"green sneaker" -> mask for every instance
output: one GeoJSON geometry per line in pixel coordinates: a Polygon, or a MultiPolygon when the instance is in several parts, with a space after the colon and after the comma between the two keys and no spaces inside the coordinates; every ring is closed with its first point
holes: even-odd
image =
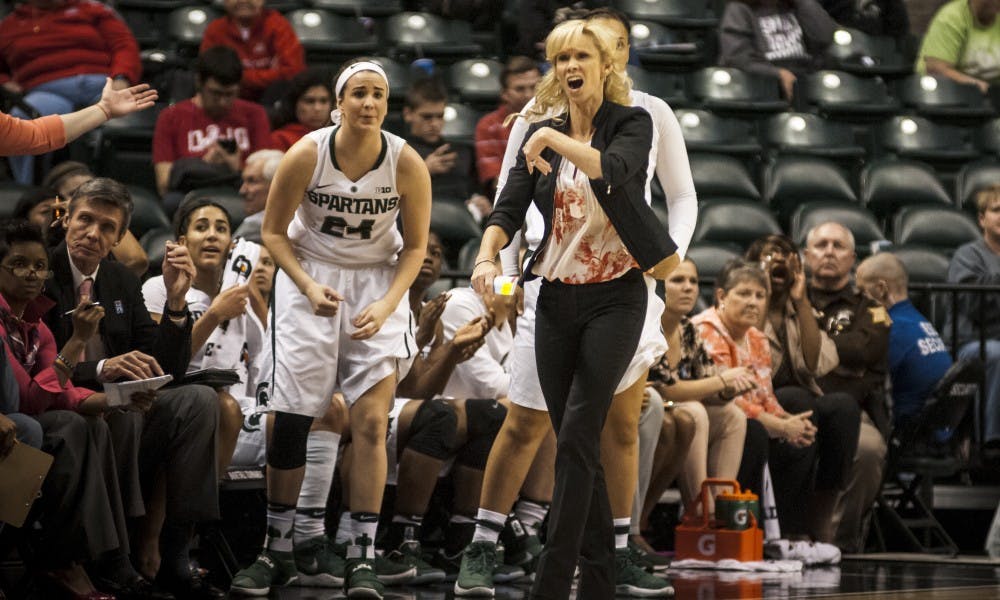
{"type": "Polygon", "coordinates": [[[459,573],[454,588],[455,595],[465,597],[473,596],[478,597],[494,597],[493,581],[494,569],[497,562],[497,547],[495,543],[487,541],[471,542],[464,550],[459,573]]]}
{"type": "Polygon", "coordinates": [[[673,596],[674,591],[667,581],[647,572],[633,561],[631,553],[628,548],[616,549],[616,594],[632,597],[666,597],[673,596]]]}
{"type": "Polygon", "coordinates": [[[230,591],[237,594],[252,596],[267,596],[272,586],[282,586],[289,585],[295,582],[297,578],[295,560],[291,552],[281,552],[265,549],[250,566],[238,572],[234,577],[231,584],[230,591]]]}
{"type": "Polygon", "coordinates": [[[314,538],[295,546],[293,553],[298,573],[296,585],[314,587],[341,587],[344,583],[344,573],[345,561],[326,535],[314,538]]]}
{"type": "Polygon", "coordinates": [[[416,565],[405,561],[395,556],[376,553],[374,560],[374,567],[378,578],[384,585],[398,585],[411,583],[418,573],[418,569],[416,565]]]}
{"type": "Polygon", "coordinates": [[[639,564],[649,572],[660,572],[665,571],[669,568],[671,561],[669,557],[655,553],[649,552],[631,539],[628,540],[628,550],[632,553],[633,561],[639,564]]]}
{"type": "Polygon", "coordinates": [[[362,545],[352,545],[347,547],[347,558],[345,568],[344,587],[346,598],[372,598],[382,600],[384,592],[384,586],[376,574],[374,550],[370,540],[366,536],[362,536],[362,545]]]}
{"type": "Polygon", "coordinates": [[[408,583],[414,585],[439,583],[445,581],[446,574],[444,570],[431,565],[424,559],[420,542],[415,540],[410,540],[402,542],[398,549],[390,552],[386,557],[395,564],[409,565],[416,569],[416,573],[408,583]]]}
{"type": "Polygon", "coordinates": [[[521,578],[526,575],[525,569],[518,565],[512,564],[507,564],[505,560],[505,550],[504,545],[498,543],[496,549],[496,561],[494,567],[492,580],[496,583],[508,583],[521,578]]]}

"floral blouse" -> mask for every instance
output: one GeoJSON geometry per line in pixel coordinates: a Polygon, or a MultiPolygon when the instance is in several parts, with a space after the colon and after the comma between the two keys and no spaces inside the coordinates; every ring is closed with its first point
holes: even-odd
{"type": "Polygon", "coordinates": [[[681,357],[677,364],[671,369],[666,352],[650,369],[648,382],[654,384],[661,383],[667,385],[673,385],[680,380],[699,380],[716,375],[716,366],[706,350],[703,343],[690,319],[682,317],[679,326],[681,333],[681,357]]]}
{"type": "Polygon", "coordinates": [[[745,347],[739,347],[728,332],[714,306],[693,317],[692,321],[696,325],[709,355],[717,366],[722,369],[746,366],[751,367],[757,387],[736,397],[734,401],[749,418],[756,418],[762,411],[777,416],[783,416],[787,414],[777,401],[772,386],[772,367],[769,340],[762,331],[752,327],[747,333],[745,347]]]}

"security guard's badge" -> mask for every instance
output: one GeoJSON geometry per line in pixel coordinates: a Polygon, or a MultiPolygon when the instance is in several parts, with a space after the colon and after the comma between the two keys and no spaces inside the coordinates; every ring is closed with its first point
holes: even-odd
{"type": "Polygon", "coordinates": [[[892,321],[885,307],[881,306],[868,307],[868,309],[871,314],[872,322],[876,324],[885,324],[887,327],[891,325],[892,321]]]}

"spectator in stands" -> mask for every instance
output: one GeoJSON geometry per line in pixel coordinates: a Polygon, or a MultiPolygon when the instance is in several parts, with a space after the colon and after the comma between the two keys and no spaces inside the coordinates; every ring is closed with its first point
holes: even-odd
{"type": "Polygon", "coordinates": [[[534,96],[535,88],[541,76],[538,66],[533,60],[522,56],[514,56],[509,59],[500,75],[502,89],[500,98],[501,104],[495,111],[483,116],[477,124],[475,134],[476,165],[480,183],[489,193],[489,198],[494,195],[510,131],[510,125],[504,124],[508,115],[521,111],[530,99],[534,96]]]}
{"type": "MultiPolygon", "coordinates": [[[[63,221],[71,194],[66,196],[61,195],[49,188],[43,186],[28,191],[20,198],[12,216],[16,219],[25,219],[41,227],[50,246],[56,246],[66,237],[63,221]]],[[[126,232],[124,238],[112,249],[112,256],[138,276],[144,275],[148,267],[148,257],[132,233],[126,232]]],[[[94,177],[82,163],[75,163],[85,168],[86,175],[80,174],[70,178],[79,180],[85,177],[84,182],[94,177]]],[[[66,187],[63,183],[59,187],[66,187]]]]}
{"type": "MultiPolygon", "coordinates": [[[[72,317],[72,335],[60,349],[41,318],[52,302],[40,295],[50,274],[47,250],[41,230],[33,224],[21,223],[6,229],[0,243],[0,344],[6,356],[4,367],[12,372],[16,384],[12,395],[3,397],[14,409],[33,416],[36,434],[45,438],[35,443],[55,458],[42,488],[43,493],[33,509],[41,527],[26,527],[34,552],[25,559],[58,586],[56,591],[97,600],[115,597],[97,592],[82,564],[93,562],[93,569],[112,580],[107,587],[126,586],[147,591],[152,588],[124,559],[111,570],[99,560],[106,554],[127,555],[128,541],[114,469],[115,460],[108,427],[101,415],[110,409],[106,394],[75,386],[69,379],[75,359],[97,332],[105,308],[92,304],[89,298],[81,298],[72,317]]],[[[144,393],[133,395],[131,409],[148,410],[153,396],[144,393]]],[[[0,450],[4,455],[10,448],[6,438],[0,441],[0,450]]]]}
{"type": "Polygon", "coordinates": [[[943,76],[961,83],[976,85],[985,95],[991,85],[1000,80],[1000,22],[996,19],[1000,7],[994,0],[952,0],[939,8],[931,21],[925,34],[914,66],[917,72],[943,76]]]}
{"type": "MultiPolygon", "coordinates": [[[[951,318],[956,318],[959,337],[957,355],[960,359],[980,356],[980,339],[985,339],[985,355],[986,385],[983,439],[985,447],[994,456],[1000,448],[1000,321],[996,317],[1000,312],[1000,295],[995,293],[973,294],[959,294],[959,312],[951,318]]],[[[983,231],[983,239],[968,243],[958,248],[949,265],[948,282],[956,283],[1000,285],[1000,184],[996,184],[976,193],[976,205],[979,225],[983,231]]],[[[949,322],[944,329],[949,332],[952,326],[949,322]]]]}
{"type": "MultiPolygon", "coordinates": [[[[123,185],[107,178],[96,178],[79,187],[68,208],[65,242],[50,252],[50,266],[55,276],[47,282],[45,293],[54,303],[44,318],[59,345],[68,342],[73,332],[64,314],[77,306],[84,295],[100,302],[106,311],[99,336],[92,337],[72,371],[72,383],[92,388],[123,379],[132,381],[169,373],[178,382],[182,380],[190,357],[192,320],[184,298],[195,273],[187,248],[168,242],[162,268],[168,293],[163,312],[167,317],[157,325],[146,310],[138,278],[118,263],[107,259],[110,249],[123,237],[132,214],[132,200],[123,185]]],[[[210,387],[181,386],[159,391],[150,411],[145,416],[134,413],[113,413],[107,416],[114,438],[122,497],[127,517],[143,517],[135,534],[139,571],[181,598],[213,598],[221,595],[190,567],[188,547],[195,523],[219,518],[215,453],[218,416],[216,396],[210,387]]]]}
{"type": "Polygon", "coordinates": [[[906,38],[909,34],[910,24],[905,2],[901,0],[863,0],[859,1],[843,0],[819,0],[820,5],[840,26],[857,29],[873,36],[888,36],[901,40],[906,38]]]}
{"type": "Polygon", "coordinates": [[[267,149],[257,151],[247,157],[244,167],[241,186],[239,192],[244,201],[245,218],[232,237],[240,237],[256,243],[261,243],[260,229],[263,221],[264,211],[271,184],[280,162],[284,155],[282,151],[267,149]]]}
{"type": "MultiPolygon", "coordinates": [[[[114,90],[123,90],[139,82],[141,67],[138,44],[122,18],[110,7],[102,3],[82,0],[31,0],[17,6],[0,24],[0,83],[7,91],[25,95],[25,102],[42,116],[64,114],[97,103],[98,108],[83,109],[87,116],[86,128],[72,132],[77,135],[102,123],[99,117],[112,118],[111,106],[104,98],[114,90]]],[[[34,159],[30,156],[19,156],[10,160],[15,179],[22,183],[32,183],[34,179],[34,159]]],[[[12,115],[26,119],[26,114],[18,109],[12,115]]]]}
{"type": "MultiPolygon", "coordinates": [[[[185,296],[186,304],[194,320],[191,337],[191,359],[187,367],[188,372],[211,368],[235,370],[241,383],[232,385],[214,385],[219,401],[218,457],[218,472],[224,473],[231,461],[244,420],[244,413],[253,413],[256,406],[256,386],[265,342],[264,327],[248,307],[250,273],[259,256],[259,245],[244,240],[234,245],[229,212],[212,199],[198,199],[182,204],[175,220],[175,234],[178,244],[186,246],[195,267],[194,279],[185,296]]],[[[147,280],[141,288],[146,307],[154,321],[161,322],[167,298],[166,278],[161,275],[147,280]]]]}
{"type": "MultiPolygon", "coordinates": [[[[817,541],[831,542],[834,534],[830,522],[839,494],[846,486],[857,441],[860,413],[857,403],[843,394],[825,394],[815,381],[838,364],[836,349],[827,335],[818,327],[806,289],[806,277],[794,245],[787,237],[770,235],[755,241],[745,254],[751,265],[764,272],[770,290],[767,312],[757,314],[769,347],[769,361],[773,367],[768,381],[782,410],[798,414],[807,414],[819,432],[811,449],[793,450],[784,446],[776,452],[774,443],[770,443],[769,460],[782,532],[789,534],[809,533],[817,541]],[[807,476],[814,466],[818,475],[810,494],[802,494],[798,478],[807,476]]],[[[757,450],[758,441],[752,439],[746,446],[757,450]]],[[[748,437],[756,433],[748,427],[748,437]]],[[[771,431],[766,421],[763,425],[771,431]]]]}
{"type": "MultiPolygon", "coordinates": [[[[747,425],[747,417],[731,399],[753,389],[752,374],[749,368],[742,366],[718,370],[688,316],[694,307],[698,294],[698,275],[695,263],[685,259],[665,281],[665,306],[661,321],[669,349],[650,371],[649,383],[661,401],[671,403],[678,426],[687,425],[692,435],[690,447],[675,449],[680,475],[680,489],[685,506],[700,493],[701,485],[706,477],[736,479],[747,425]]],[[[645,520],[670,481],[662,477],[660,486],[650,488],[646,498],[645,520]]]]}
{"type": "Polygon", "coordinates": [[[156,90],[151,90],[148,85],[142,84],[121,90],[115,90],[113,82],[107,81],[101,93],[101,99],[95,104],[72,113],[46,116],[33,120],[21,119],[0,112],[0,156],[33,155],[56,150],[110,119],[148,108],[153,105],[158,96],[156,90]]]}
{"type": "Polygon", "coordinates": [[[55,164],[42,180],[42,186],[54,189],[66,203],[78,187],[95,176],[87,164],[72,159],[55,164]]]}
{"type": "Polygon", "coordinates": [[[407,125],[406,140],[424,160],[431,175],[434,201],[447,200],[464,202],[478,222],[485,218],[492,209],[492,202],[479,192],[473,150],[466,145],[447,141],[442,137],[445,110],[448,102],[447,90],[437,78],[429,77],[412,82],[406,92],[403,118],[407,125]]]}
{"type": "Polygon", "coordinates": [[[952,365],[952,360],[947,348],[933,325],[917,309],[908,298],[908,277],[903,263],[891,253],[881,252],[862,261],[856,271],[856,285],[865,295],[887,309],[891,324],[889,333],[888,362],[893,401],[892,406],[893,428],[898,429],[905,426],[910,419],[918,414],[941,378],[952,365]]]}
{"type": "Polygon", "coordinates": [[[285,152],[305,134],[330,124],[330,114],[333,107],[333,92],[330,86],[330,74],[324,69],[307,69],[294,77],[287,91],[277,106],[277,115],[273,122],[274,130],[271,134],[272,147],[285,152]]]}
{"type": "Polygon", "coordinates": [[[885,308],[865,296],[851,283],[851,273],[855,264],[854,239],[850,231],[838,223],[822,223],[811,229],[806,238],[805,262],[810,274],[808,293],[818,317],[820,326],[830,337],[837,349],[840,365],[817,381],[826,393],[840,392],[849,394],[862,409],[859,440],[850,482],[838,505],[834,518],[837,533],[836,544],[847,551],[858,551],[863,541],[859,538],[864,519],[881,486],[889,424],[888,409],[884,392],[886,382],[890,319],[885,308]]]}
{"type": "Polygon", "coordinates": [[[240,94],[242,98],[253,101],[279,98],[283,86],[306,67],[304,50],[292,26],[282,14],[275,10],[264,7],[264,0],[223,0],[226,15],[210,22],[205,31],[200,48],[200,53],[217,46],[226,46],[236,50],[243,67],[240,94]]]}
{"type": "Polygon", "coordinates": [[[778,78],[786,99],[792,100],[796,78],[821,68],[823,64],[823,53],[832,41],[837,24],[815,0],[735,0],[726,4],[720,26],[719,43],[720,47],[719,62],[722,66],[734,67],[756,74],[778,78]]]}
{"type": "Polygon", "coordinates": [[[194,97],[167,108],[158,116],[153,139],[153,159],[157,187],[168,213],[172,215],[186,192],[199,187],[237,181],[245,158],[254,151],[270,147],[270,130],[266,113],[260,105],[237,98],[243,69],[236,52],[229,47],[217,46],[201,53],[196,62],[196,93],[194,97]]]}

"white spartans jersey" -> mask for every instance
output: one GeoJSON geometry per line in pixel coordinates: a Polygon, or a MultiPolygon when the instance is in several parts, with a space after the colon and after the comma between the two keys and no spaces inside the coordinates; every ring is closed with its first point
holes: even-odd
{"type": "Polygon", "coordinates": [[[305,134],[317,144],[317,162],[311,181],[288,229],[288,235],[298,254],[304,258],[350,267],[389,265],[394,264],[403,244],[396,222],[400,197],[396,185],[397,164],[406,140],[382,130],[382,151],[375,166],[357,181],[351,181],[338,167],[331,147],[337,127],[331,126],[305,134]]]}

